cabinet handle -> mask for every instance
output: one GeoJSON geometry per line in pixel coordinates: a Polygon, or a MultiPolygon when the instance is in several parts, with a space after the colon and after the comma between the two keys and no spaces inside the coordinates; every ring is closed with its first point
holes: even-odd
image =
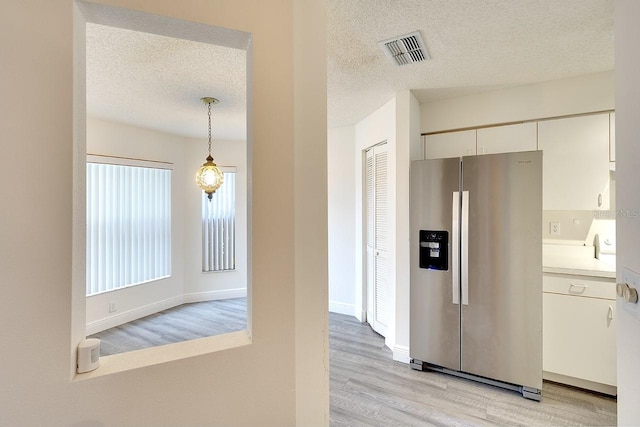
{"type": "Polygon", "coordinates": [[[613,311],[612,306],[609,306],[608,310],[608,314],[607,317],[608,321],[612,321],[613,319],[613,311]]]}
{"type": "Polygon", "coordinates": [[[572,293],[584,293],[588,285],[570,283],[569,292],[572,293]],[[572,288],[579,288],[579,290],[577,291],[572,291],[572,288]]]}
{"type": "Polygon", "coordinates": [[[603,199],[602,194],[599,194],[598,197],[598,207],[601,207],[603,203],[603,199]]]}

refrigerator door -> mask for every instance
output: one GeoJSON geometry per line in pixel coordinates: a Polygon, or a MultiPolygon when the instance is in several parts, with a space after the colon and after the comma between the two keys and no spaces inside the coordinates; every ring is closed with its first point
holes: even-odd
{"type": "Polygon", "coordinates": [[[459,281],[457,277],[459,258],[458,239],[459,209],[460,158],[453,159],[424,160],[411,162],[410,213],[411,268],[410,305],[410,358],[456,370],[460,370],[460,326],[459,281]],[[439,243],[447,240],[447,245],[439,243]],[[421,248],[423,257],[421,266],[421,248]]]}
{"type": "Polygon", "coordinates": [[[462,228],[461,257],[462,330],[461,347],[461,370],[473,374],[538,389],[542,387],[542,151],[463,157],[463,199],[461,217],[462,228]],[[468,234],[463,233],[468,227],[468,234]]]}

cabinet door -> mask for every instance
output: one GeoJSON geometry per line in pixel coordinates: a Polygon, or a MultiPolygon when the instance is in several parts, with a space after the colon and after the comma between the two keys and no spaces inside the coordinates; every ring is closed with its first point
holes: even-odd
{"type": "Polygon", "coordinates": [[[425,147],[426,159],[434,159],[460,157],[476,154],[476,130],[468,130],[466,131],[461,131],[430,135],[427,135],[425,139],[425,147]]]}
{"type": "Polygon", "coordinates": [[[611,300],[547,293],[543,293],[543,367],[544,371],[609,385],[616,386],[616,312],[616,302],[611,300]]]}
{"type": "Polygon", "coordinates": [[[477,129],[477,155],[488,154],[528,151],[533,151],[537,150],[537,124],[533,122],[510,125],[477,129]]]}
{"type": "Polygon", "coordinates": [[[609,113],[544,121],[538,122],[538,148],[543,151],[543,210],[592,210],[609,208],[609,113]]]}

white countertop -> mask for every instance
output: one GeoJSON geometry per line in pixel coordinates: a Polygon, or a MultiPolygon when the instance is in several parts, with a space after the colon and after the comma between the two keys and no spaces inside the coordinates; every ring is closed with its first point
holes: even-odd
{"type": "Polygon", "coordinates": [[[589,259],[577,259],[569,257],[553,257],[553,259],[549,259],[545,258],[543,262],[543,272],[552,273],[578,275],[598,277],[609,278],[616,278],[615,268],[595,258],[589,259]]]}
{"type": "Polygon", "coordinates": [[[593,256],[593,247],[582,247],[559,245],[545,245],[543,247],[543,272],[550,273],[578,275],[607,278],[616,278],[615,267],[608,264],[598,259],[593,256]]]}

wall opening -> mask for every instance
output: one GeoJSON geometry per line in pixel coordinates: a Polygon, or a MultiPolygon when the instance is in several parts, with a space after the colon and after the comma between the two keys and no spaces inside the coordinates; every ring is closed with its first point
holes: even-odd
{"type": "Polygon", "coordinates": [[[250,225],[251,197],[249,160],[251,151],[251,125],[248,115],[251,104],[251,34],[245,32],[102,5],[76,1],[74,11],[74,151],[73,264],[71,377],[81,379],[192,356],[251,343],[251,304],[250,225]],[[172,248],[170,277],[86,298],[86,154],[173,163],[171,191],[172,201],[172,248]],[[101,367],[89,374],[75,375],[76,347],[89,334],[129,320],[186,303],[245,297],[245,327],[236,328],[236,332],[101,358],[101,367]],[[235,232],[241,269],[201,277],[202,247],[201,195],[192,177],[206,155],[206,109],[199,100],[204,96],[215,96],[228,103],[216,117],[214,109],[213,156],[219,155],[218,165],[236,167],[241,178],[237,179],[238,221],[243,229],[235,232]],[[230,67],[238,72],[226,72],[232,79],[216,84],[216,64],[221,70],[230,67]],[[128,46],[121,54],[115,55],[114,46],[128,46]],[[205,67],[196,63],[200,59],[211,64],[205,67]],[[221,279],[223,273],[235,276],[221,279]],[[216,118],[220,123],[216,137],[216,118]],[[172,110],[169,117],[162,111],[172,110]],[[96,46],[105,50],[95,52],[96,46]]]}

